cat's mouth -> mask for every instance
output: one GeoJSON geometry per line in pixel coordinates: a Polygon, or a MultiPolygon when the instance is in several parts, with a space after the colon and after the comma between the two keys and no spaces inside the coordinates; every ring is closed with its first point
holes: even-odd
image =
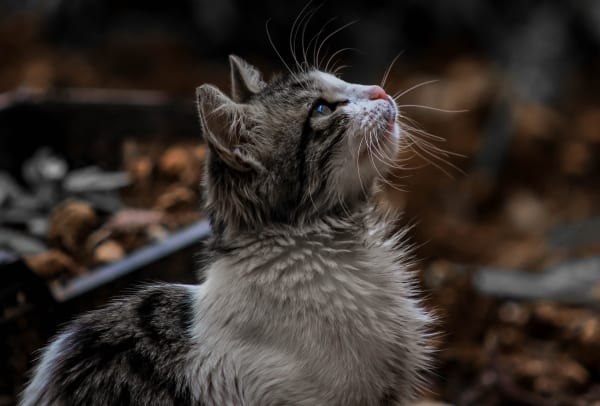
{"type": "Polygon", "coordinates": [[[382,114],[382,119],[385,120],[385,124],[376,132],[367,132],[359,150],[358,159],[360,161],[367,159],[371,159],[369,155],[382,156],[387,155],[386,152],[392,145],[396,143],[399,137],[399,129],[396,122],[397,114],[396,106],[392,103],[390,103],[391,107],[382,114]]]}
{"type": "Polygon", "coordinates": [[[372,153],[379,155],[385,154],[384,150],[388,148],[398,140],[399,136],[399,130],[396,126],[396,121],[398,113],[397,107],[393,100],[388,96],[388,100],[379,100],[385,102],[386,104],[385,108],[380,112],[379,125],[375,125],[375,131],[367,131],[365,138],[361,145],[362,146],[359,152],[359,160],[366,159],[372,153]]]}

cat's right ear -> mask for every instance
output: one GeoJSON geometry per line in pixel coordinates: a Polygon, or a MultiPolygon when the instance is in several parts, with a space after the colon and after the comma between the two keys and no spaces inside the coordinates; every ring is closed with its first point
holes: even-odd
{"type": "Polygon", "coordinates": [[[231,75],[231,91],[233,100],[240,103],[246,102],[251,96],[259,92],[264,88],[265,83],[262,79],[261,74],[257,68],[251,65],[238,56],[231,55],[229,56],[231,75]]]}
{"type": "Polygon", "coordinates": [[[232,168],[239,171],[247,171],[252,169],[252,160],[243,153],[243,135],[246,117],[244,110],[247,106],[236,103],[214,86],[205,84],[196,89],[196,95],[198,110],[205,140],[222,161],[232,168]]]}

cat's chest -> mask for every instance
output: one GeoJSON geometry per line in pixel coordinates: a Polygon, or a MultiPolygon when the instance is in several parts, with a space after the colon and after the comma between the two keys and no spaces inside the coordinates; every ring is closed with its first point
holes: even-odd
{"type": "Polygon", "coordinates": [[[240,291],[242,302],[246,299],[253,309],[261,309],[243,318],[244,322],[255,326],[253,334],[260,330],[267,341],[274,340],[302,353],[311,352],[319,359],[326,359],[333,353],[339,359],[347,358],[346,363],[373,356],[372,349],[376,346],[379,353],[392,341],[401,315],[396,299],[404,292],[394,291],[394,286],[402,287],[400,283],[394,284],[395,272],[385,261],[378,261],[376,255],[366,252],[360,246],[353,250],[331,246],[295,246],[270,256],[266,255],[255,268],[257,274],[250,274],[246,288],[240,291]]]}
{"type": "Polygon", "coordinates": [[[387,262],[381,260],[383,254],[366,251],[360,247],[352,248],[321,244],[295,244],[291,246],[259,251],[249,260],[219,265],[209,277],[206,289],[211,297],[209,310],[218,310],[209,324],[217,329],[215,336],[231,338],[245,350],[234,357],[236,367],[242,375],[260,369],[265,382],[254,389],[260,392],[264,385],[303,388],[302,393],[318,399],[330,398],[329,404],[375,404],[383,389],[396,374],[388,361],[402,351],[402,343],[398,342],[400,322],[403,318],[401,306],[397,298],[402,297],[401,282],[395,280],[397,271],[387,262]]]}
{"type": "Polygon", "coordinates": [[[305,242],[285,247],[278,246],[266,251],[244,264],[240,284],[243,289],[241,293],[251,300],[264,301],[275,311],[279,309],[284,315],[291,316],[300,310],[304,315],[314,310],[321,316],[329,318],[337,314],[343,317],[345,313],[358,313],[362,310],[370,316],[374,316],[378,306],[386,306],[388,297],[393,296],[393,286],[389,283],[394,277],[395,270],[391,268],[387,262],[379,259],[376,253],[370,252],[362,246],[328,245],[305,242]]]}

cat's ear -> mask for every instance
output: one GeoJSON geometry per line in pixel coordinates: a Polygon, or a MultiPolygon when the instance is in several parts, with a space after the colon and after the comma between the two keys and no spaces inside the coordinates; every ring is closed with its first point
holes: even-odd
{"type": "Polygon", "coordinates": [[[230,55],[229,57],[231,73],[231,90],[233,100],[240,103],[245,102],[254,94],[258,93],[265,86],[265,82],[261,79],[261,74],[258,69],[244,61],[244,60],[234,55],[230,55]]]}
{"type": "Polygon", "coordinates": [[[236,103],[214,86],[205,84],[196,89],[196,94],[198,110],[205,140],[222,161],[232,168],[239,171],[247,171],[253,168],[253,160],[243,153],[243,134],[247,117],[245,110],[249,107],[236,103]]]}

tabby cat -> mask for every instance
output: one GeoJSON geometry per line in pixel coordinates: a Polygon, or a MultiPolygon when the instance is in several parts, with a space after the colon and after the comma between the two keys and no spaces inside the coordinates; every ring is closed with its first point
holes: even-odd
{"type": "Polygon", "coordinates": [[[264,81],[258,70],[239,58],[231,55],[231,98],[210,84],[197,88],[197,102],[203,134],[209,148],[205,180],[206,206],[213,230],[205,282],[198,285],[161,284],[151,286],[76,319],[46,348],[23,395],[21,405],[320,405],[393,405],[410,403],[428,362],[427,335],[429,316],[419,307],[405,263],[407,255],[399,243],[402,235],[391,233],[370,199],[377,179],[387,171],[403,138],[396,104],[381,87],[347,83],[332,74],[314,69],[302,69],[264,81]]]}

